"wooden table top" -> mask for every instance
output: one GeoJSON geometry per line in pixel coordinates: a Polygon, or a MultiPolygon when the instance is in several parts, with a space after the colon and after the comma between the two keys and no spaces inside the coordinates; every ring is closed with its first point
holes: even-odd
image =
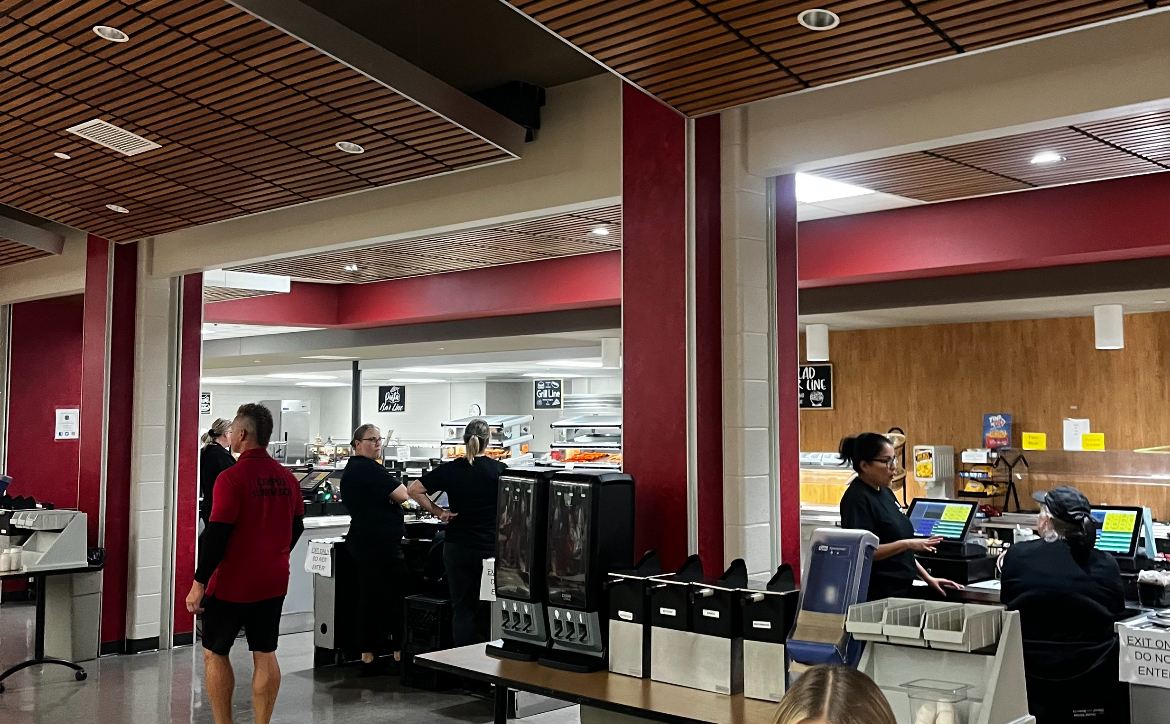
{"type": "Polygon", "coordinates": [[[603,671],[590,674],[579,674],[546,667],[536,663],[493,658],[485,653],[484,643],[415,656],[415,661],[419,664],[469,678],[505,685],[512,688],[653,720],[678,724],[773,724],[778,704],[772,702],[746,698],[742,695],[722,695],[603,671]]]}

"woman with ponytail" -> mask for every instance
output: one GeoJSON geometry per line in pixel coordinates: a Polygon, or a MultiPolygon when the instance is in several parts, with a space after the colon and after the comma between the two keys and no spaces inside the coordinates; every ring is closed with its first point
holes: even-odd
{"type": "Polygon", "coordinates": [[[1062,722],[1129,722],[1126,688],[1118,683],[1118,641],[1113,624],[1127,616],[1119,564],[1113,556],[1095,548],[1098,524],[1086,497],[1073,487],[1063,486],[1033,496],[1041,505],[1037,526],[1041,538],[1012,545],[1002,559],[1001,602],[1010,610],[1020,611],[1029,709],[1039,724],[1062,722]]]}
{"type": "Polygon", "coordinates": [[[202,521],[207,524],[212,507],[214,485],[219,474],[237,462],[230,451],[231,443],[231,434],[230,421],[221,418],[216,420],[201,438],[202,449],[200,455],[200,493],[199,514],[202,521]]]}
{"type": "Polygon", "coordinates": [[[491,434],[489,425],[483,419],[473,419],[465,428],[463,438],[465,449],[464,456],[442,464],[410,485],[409,494],[424,509],[447,523],[443,554],[453,610],[453,638],[455,645],[462,646],[486,640],[488,628],[487,608],[480,605],[479,590],[484,560],[495,555],[497,489],[501,473],[506,469],[506,464],[486,456],[491,434]],[[442,491],[447,494],[450,510],[443,511],[427,496],[442,491]]]}

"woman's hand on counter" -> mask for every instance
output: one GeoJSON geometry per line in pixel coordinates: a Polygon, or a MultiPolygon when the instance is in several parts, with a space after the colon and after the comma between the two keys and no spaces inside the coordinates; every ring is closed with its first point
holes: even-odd
{"type": "Polygon", "coordinates": [[[928,585],[941,595],[945,597],[946,593],[945,589],[960,590],[964,588],[955,582],[947,579],[928,576],[925,580],[928,585]]]}

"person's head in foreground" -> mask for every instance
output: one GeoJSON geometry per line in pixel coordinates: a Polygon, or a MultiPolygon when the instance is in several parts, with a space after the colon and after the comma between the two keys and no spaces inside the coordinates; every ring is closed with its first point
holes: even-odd
{"type": "Polygon", "coordinates": [[[811,668],[797,679],[780,702],[774,724],[896,724],[896,720],[886,699],[875,683],[856,669],[835,665],[819,665],[811,668]]]}

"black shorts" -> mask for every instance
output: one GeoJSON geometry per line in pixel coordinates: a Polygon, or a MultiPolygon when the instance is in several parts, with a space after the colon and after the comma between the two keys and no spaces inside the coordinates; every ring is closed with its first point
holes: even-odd
{"type": "Polygon", "coordinates": [[[276,651],[284,596],[247,603],[241,603],[224,601],[208,596],[203,599],[202,630],[202,646],[214,654],[227,656],[241,628],[244,628],[249,650],[255,652],[271,653],[276,651]]]}

